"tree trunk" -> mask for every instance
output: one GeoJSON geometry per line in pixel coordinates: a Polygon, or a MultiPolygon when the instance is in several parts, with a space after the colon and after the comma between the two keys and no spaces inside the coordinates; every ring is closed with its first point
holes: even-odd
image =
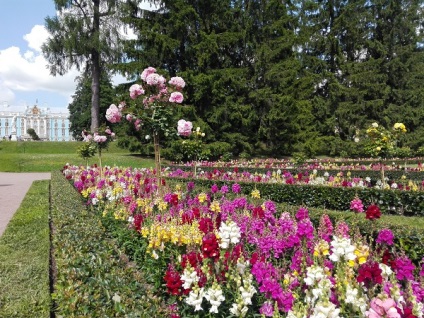
{"type": "Polygon", "coordinates": [[[154,143],[155,161],[156,177],[157,185],[157,189],[160,195],[161,193],[162,184],[161,175],[161,160],[160,153],[159,134],[156,132],[153,133],[154,137],[154,143]]]}
{"type": "MultiPolygon", "coordinates": [[[[92,91],[91,106],[91,132],[95,132],[99,129],[100,109],[100,67],[101,69],[99,47],[93,47],[91,54],[91,59],[92,83],[91,87],[92,91]]],[[[95,43],[99,43],[100,25],[100,15],[99,6],[100,0],[93,0],[94,6],[93,29],[93,37],[92,41],[95,43]]]]}

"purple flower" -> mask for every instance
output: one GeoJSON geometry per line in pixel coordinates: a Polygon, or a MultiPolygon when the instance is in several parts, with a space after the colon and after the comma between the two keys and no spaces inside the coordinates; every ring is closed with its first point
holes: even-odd
{"type": "Polygon", "coordinates": [[[220,190],[221,193],[224,194],[228,193],[229,191],[229,189],[227,185],[223,185],[220,190]]]}
{"type": "Polygon", "coordinates": [[[394,244],[393,243],[394,236],[391,230],[389,229],[382,229],[379,233],[376,242],[380,244],[386,244],[390,246],[394,244]]]}
{"type": "Polygon", "coordinates": [[[414,276],[413,274],[415,267],[412,262],[407,256],[403,256],[396,260],[395,273],[396,271],[396,278],[399,280],[404,280],[402,279],[409,280],[414,280],[414,276]]]}
{"type": "Polygon", "coordinates": [[[213,184],[211,188],[211,192],[214,194],[218,192],[219,189],[217,185],[215,184],[213,184]]]}
{"type": "Polygon", "coordinates": [[[261,306],[260,311],[259,309],[260,314],[265,315],[267,317],[271,317],[273,316],[274,310],[273,306],[271,302],[267,301],[261,306]]]}
{"type": "Polygon", "coordinates": [[[300,208],[299,208],[296,214],[296,218],[298,221],[309,218],[309,216],[307,208],[303,207],[302,207],[300,208]]]}
{"type": "Polygon", "coordinates": [[[240,193],[241,189],[240,185],[236,183],[235,182],[232,186],[232,192],[238,194],[236,193],[240,193]]]}

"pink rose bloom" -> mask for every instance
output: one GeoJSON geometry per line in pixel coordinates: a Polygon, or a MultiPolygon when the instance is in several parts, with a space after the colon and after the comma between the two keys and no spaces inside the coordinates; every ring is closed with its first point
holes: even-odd
{"type": "Polygon", "coordinates": [[[109,134],[110,136],[112,133],[112,132],[108,127],[106,130],[105,128],[105,133],[109,134]]]}
{"type": "Polygon", "coordinates": [[[168,83],[171,85],[175,86],[177,89],[181,89],[185,87],[185,81],[180,77],[172,77],[168,83]]]}
{"type": "Polygon", "coordinates": [[[134,122],[135,129],[138,131],[139,131],[141,127],[141,122],[143,122],[139,119],[135,119],[137,120],[134,122]]]}
{"type": "Polygon", "coordinates": [[[139,96],[144,94],[145,92],[141,85],[137,84],[133,84],[130,88],[129,90],[131,99],[135,99],[139,96]]]}
{"type": "Polygon", "coordinates": [[[119,103],[118,107],[121,112],[124,108],[125,108],[126,104],[123,100],[122,102],[119,103]]]}
{"type": "Polygon", "coordinates": [[[135,117],[131,114],[127,114],[126,116],[126,120],[130,122],[132,122],[132,121],[134,118],[135,117]]]}
{"type": "Polygon", "coordinates": [[[166,81],[164,77],[156,73],[152,73],[146,77],[146,83],[149,85],[163,85],[166,81]]]}
{"type": "Polygon", "coordinates": [[[118,107],[114,104],[111,104],[109,108],[108,108],[106,112],[106,116],[105,116],[108,121],[112,123],[116,123],[120,121],[122,116],[122,114],[118,107]]]}
{"type": "Polygon", "coordinates": [[[179,92],[174,92],[170,94],[169,102],[176,103],[182,103],[183,101],[183,95],[179,92]]]}
{"type": "Polygon", "coordinates": [[[178,121],[177,131],[178,129],[178,135],[187,137],[191,135],[193,126],[192,127],[192,122],[186,121],[183,119],[182,119],[178,121]]]}
{"type": "Polygon", "coordinates": [[[94,141],[98,143],[102,143],[107,141],[107,137],[102,135],[95,135],[93,139],[94,141]]]}
{"type": "Polygon", "coordinates": [[[401,317],[396,308],[396,304],[394,300],[390,298],[383,300],[382,300],[378,298],[373,298],[370,305],[371,306],[370,310],[367,313],[367,317],[370,318],[401,318],[401,317]]]}
{"type": "Polygon", "coordinates": [[[88,142],[90,142],[93,138],[94,137],[90,134],[83,135],[84,138],[83,141],[88,142]]]}
{"type": "Polygon", "coordinates": [[[149,68],[144,69],[141,75],[141,79],[144,81],[146,81],[147,76],[149,76],[151,74],[156,72],[156,69],[152,67],[147,67],[149,68]]]}

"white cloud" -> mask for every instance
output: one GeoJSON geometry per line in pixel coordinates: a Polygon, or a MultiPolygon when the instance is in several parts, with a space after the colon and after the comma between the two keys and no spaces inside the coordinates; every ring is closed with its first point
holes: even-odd
{"type": "Polygon", "coordinates": [[[5,101],[10,103],[14,103],[15,96],[20,92],[31,92],[44,91],[57,93],[70,99],[75,91],[76,85],[75,78],[80,73],[75,69],[73,69],[63,76],[55,76],[50,75],[47,65],[48,65],[41,52],[41,46],[48,37],[48,33],[44,27],[45,26],[37,25],[32,28],[30,33],[25,35],[24,38],[28,43],[28,50],[22,53],[20,48],[13,46],[0,51],[0,102],[5,101]]]}

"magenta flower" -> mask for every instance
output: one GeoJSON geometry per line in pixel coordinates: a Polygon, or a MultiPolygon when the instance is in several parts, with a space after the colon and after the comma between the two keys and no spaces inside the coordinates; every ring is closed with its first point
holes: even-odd
{"type": "Polygon", "coordinates": [[[114,104],[111,104],[107,110],[106,113],[106,118],[109,122],[114,123],[116,123],[120,121],[122,116],[122,114],[118,107],[114,104]]]}
{"type": "Polygon", "coordinates": [[[131,99],[135,99],[139,96],[144,94],[145,92],[141,85],[137,84],[133,84],[129,89],[131,99]]]}
{"type": "Polygon", "coordinates": [[[394,236],[391,230],[389,229],[382,229],[379,233],[377,238],[376,241],[377,243],[382,244],[386,244],[390,246],[394,244],[393,243],[394,236]]]}
{"type": "Polygon", "coordinates": [[[235,183],[232,185],[232,192],[235,193],[236,193],[236,194],[241,192],[241,188],[239,184],[235,183]]]}
{"type": "Polygon", "coordinates": [[[178,131],[178,135],[187,137],[191,135],[193,126],[192,122],[183,120],[185,119],[180,119],[178,122],[177,131],[178,131]]]}
{"type": "Polygon", "coordinates": [[[260,313],[261,314],[267,317],[272,317],[274,312],[274,308],[271,302],[267,301],[261,307],[259,311],[260,313]]]}
{"type": "Polygon", "coordinates": [[[179,92],[174,92],[170,94],[169,102],[176,103],[182,103],[183,101],[183,95],[179,92]]]}
{"type": "Polygon", "coordinates": [[[396,265],[394,269],[396,273],[396,278],[399,280],[413,280],[414,278],[413,271],[414,273],[415,267],[412,262],[407,256],[404,256],[399,258],[395,261],[396,265]]]}
{"type": "Polygon", "coordinates": [[[357,197],[356,197],[351,201],[350,205],[350,209],[355,212],[358,213],[362,213],[364,211],[364,207],[362,201],[357,197]]]}

